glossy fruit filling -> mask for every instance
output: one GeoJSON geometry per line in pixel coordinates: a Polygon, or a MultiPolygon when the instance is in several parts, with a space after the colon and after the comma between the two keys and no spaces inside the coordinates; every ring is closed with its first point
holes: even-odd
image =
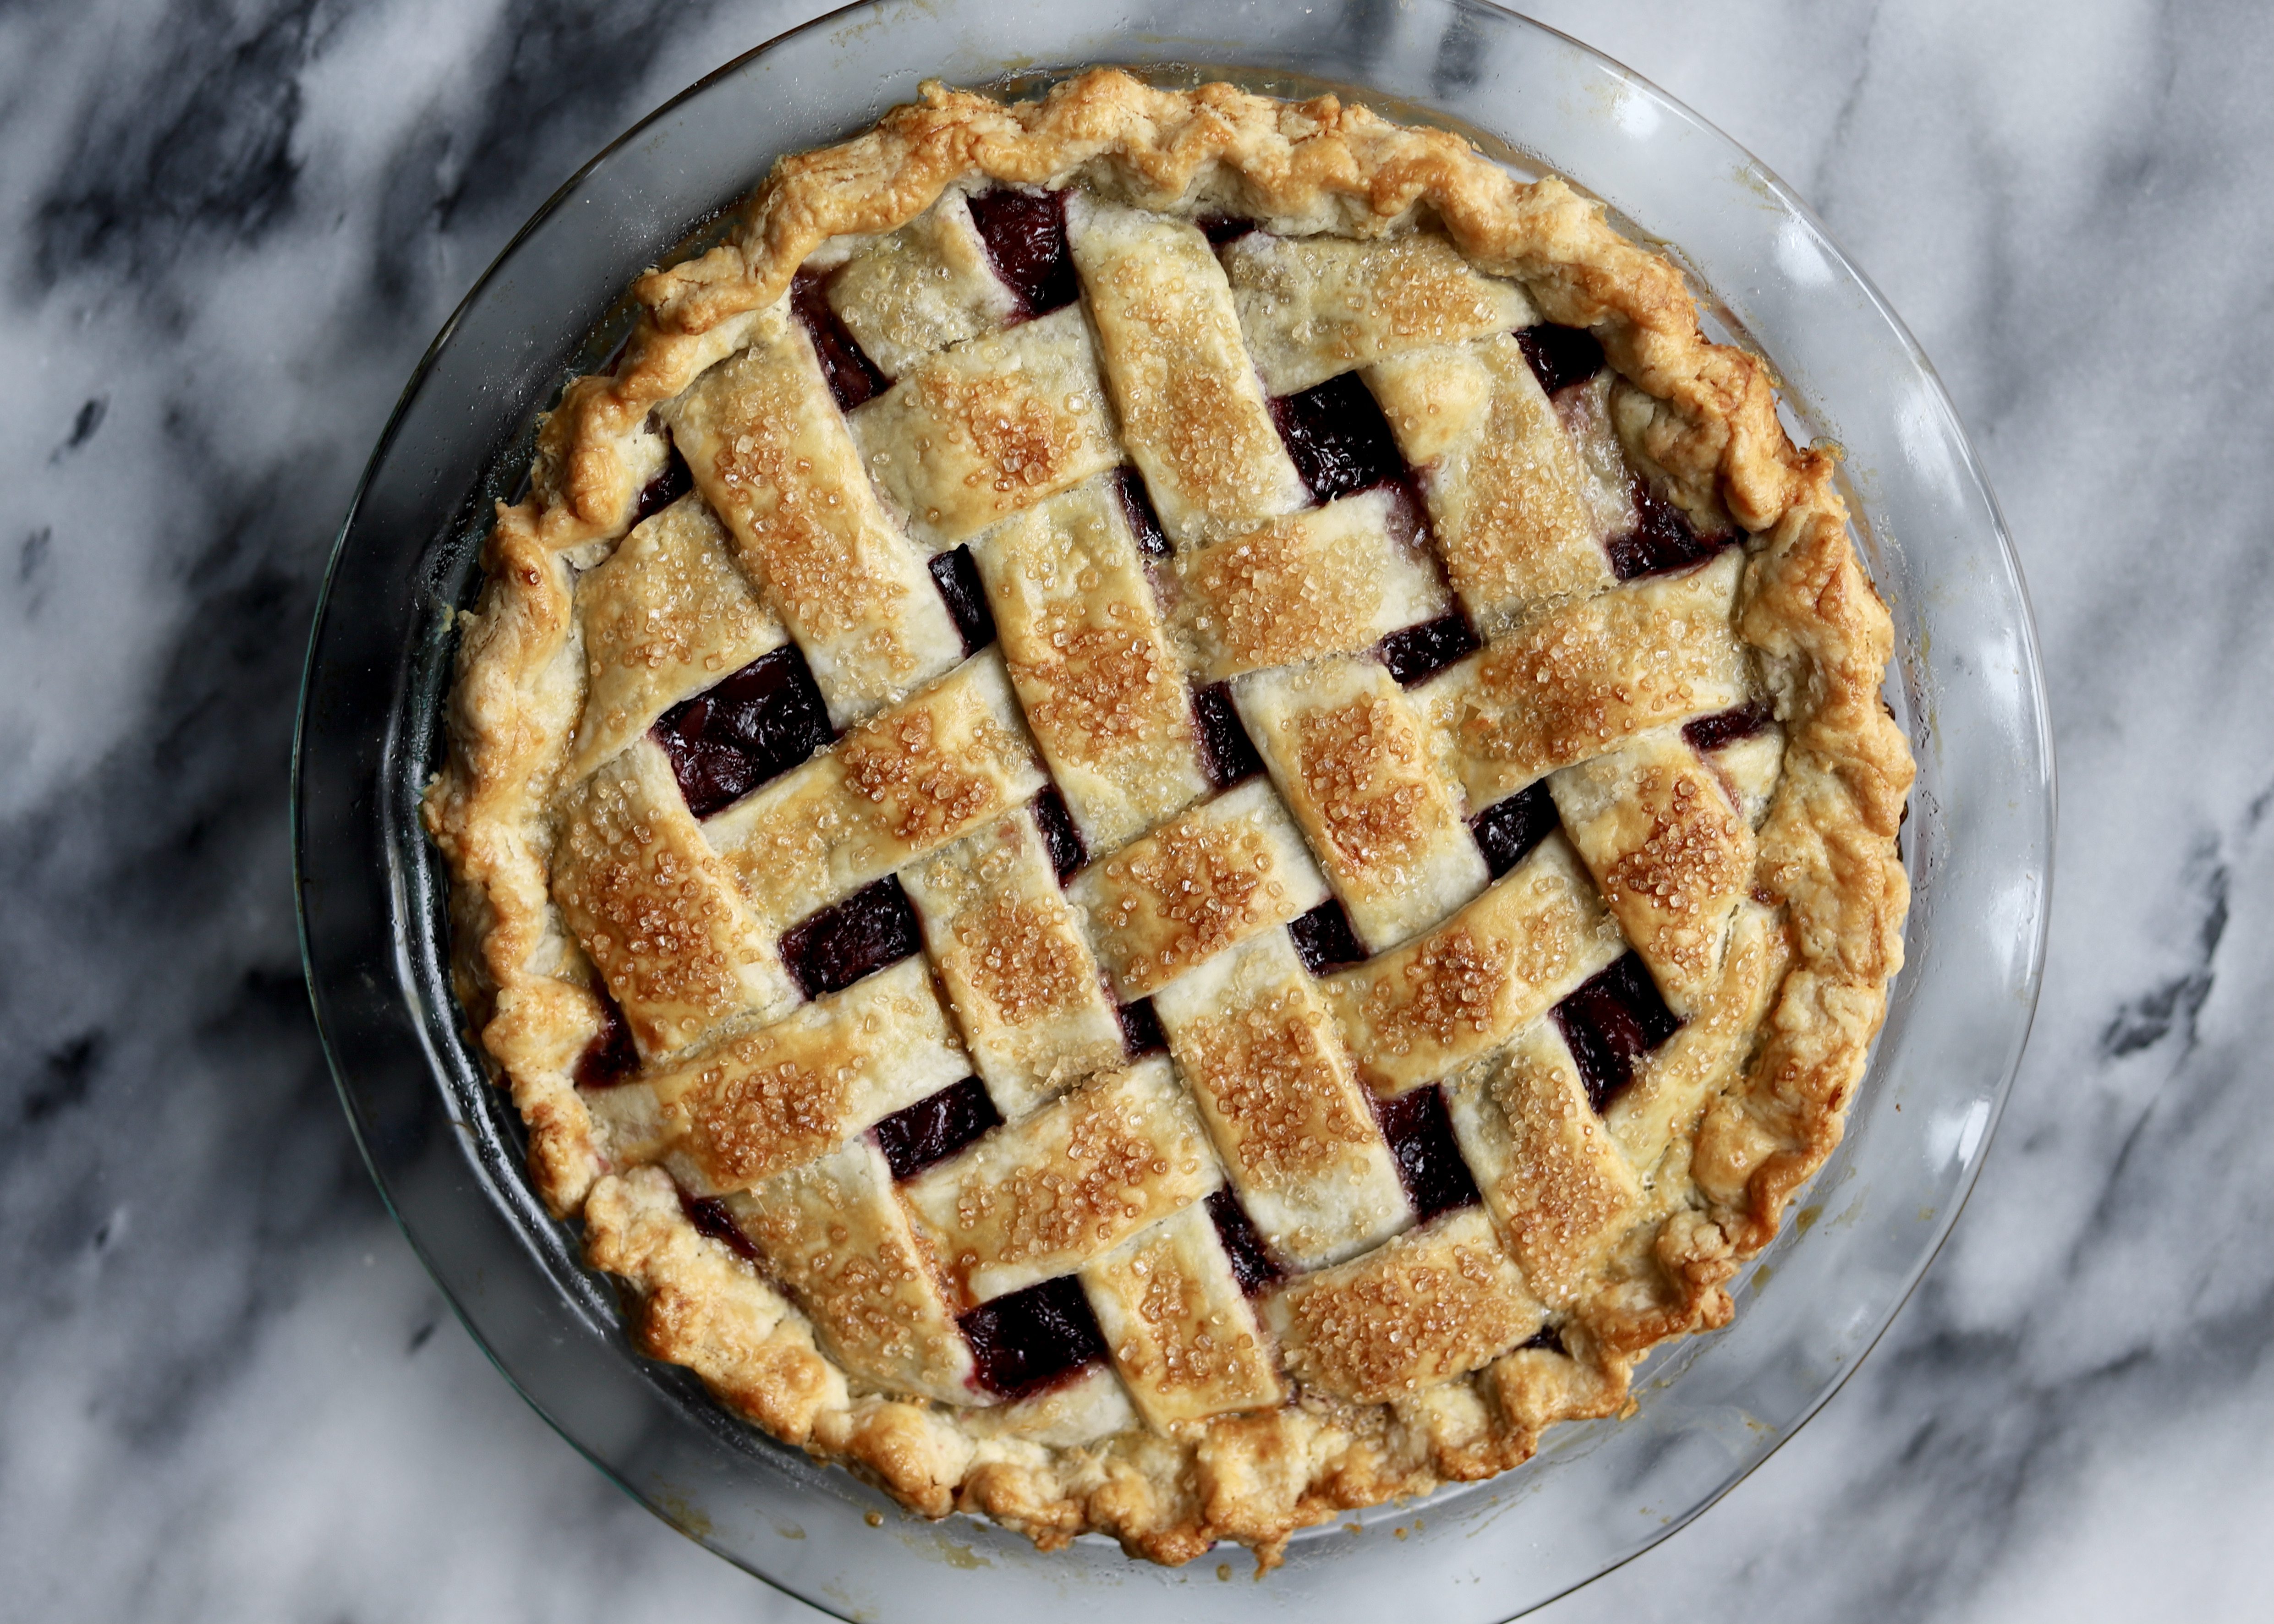
{"type": "Polygon", "coordinates": [[[840,903],[814,914],[781,936],[780,951],[786,966],[809,999],[838,991],[922,950],[922,936],[918,921],[896,876],[888,876],[861,890],[840,903]]]}
{"type": "Polygon", "coordinates": [[[1469,821],[1492,876],[1495,880],[1511,869],[1560,825],[1558,813],[1544,780],[1497,802],[1469,821]]]}
{"type": "Polygon", "coordinates": [[[905,1180],[952,1155],[1003,1122],[979,1078],[968,1078],[881,1120],[875,1127],[876,1137],[896,1180],[905,1180]]]}
{"type": "Polygon", "coordinates": [[[1480,646],[1466,618],[1457,610],[1444,616],[1389,634],[1378,646],[1377,654],[1394,679],[1408,688],[1424,680],[1480,646]]]}
{"type": "Polygon", "coordinates": [[[1230,1187],[1224,1185],[1207,1199],[1207,1208],[1231,1264],[1231,1271],[1244,1295],[1252,1297],[1283,1278],[1283,1272],[1270,1256],[1263,1240],[1230,1187]]]}
{"type": "Polygon", "coordinates": [[[1375,401],[1354,372],[1347,372],[1304,392],[1275,399],[1270,408],[1290,456],[1316,500],[1324,503],[1382,484],[1404,481],[1407,470],[1388,423],[1375,401]]]}
{"type": "Polygon", "coordinates": [[[607,1088],[629,1080],[638,1070],[639,1059],[629,1027],[614,997],[603,987],[597,991],[602,1011],[602,1026],[578,1057],[574,1072],[575,1086],[586,1088],[607,1088]]]}
{"type": "Polygon", "coordinates": [[[975,1359],[976,1381],[986,1390],[1010,1401],[1026,1397],[1061,1382],[1106,1355],[1103,1338],[1076,1278],[1065,1275],[994,1299],[963,1315],[959,1323],[975,1359]]]}
{"type": "Polygon", "coordinates": [[[1193,689],[1192,700],[1201,747],[1201,765],[1215,788],[1221,791],[1263,771],[1263,763],[1234,709],[1228,683],[1219,683],[1193,689]]]}
{"type": "Polygon", "coordinates": [[[826,300],[825,274],[802,271],[792,281],[792,307],[810,337],[830,388],[840,410],[848,411],[889,388],[890,382],[870,360],[826,300]]]}
{"type": "Polygon", "coordinates": [[[1374,1109],[1396,1162],[1406,1194],[1420,1222],[1426,1222],[1440,1214],[1478,1202],[1481,1198],[1474,1179],[1460,1154],[1440,1087],[1433,1083],[1388,1100],[1376,1099],[1374,1109]]]}
{"type": "Polygon", "coordinates": [[[1053,786],[1042,790],[1031,804],[1031,810],[1054,870],[1062,887],[1087,861],[1086,845],[1068,810],[1060,792],[1053,786]]]}
{"type": "Polygon", "coordinates": [[[1607,365],[1600,342],[1586,329],[1545,323],[1518,331],[1515,335],[1526,360],[1543,390],[1551,395],[1562,387],[1591,379],[1607,365]]]}
{"type": "Polygon", "coordinates": [[[1330,897],[1318,906],[1291,921],[1288,928],[1295,950],[1312,976],[1324,975],[1334,969],[1362,961],[1368,955],[1356,936],[1341,901],[1330,897]]]}
{"type": "Polygon", "coordinates": [[[689,809],[697,818],[709,816],[827,746],[833,737],[824,703],[801,651],[787,644],[750,663],[704,693],[667,710],[654,726],[651,734],[666,752],[689,809]]]}
{"type": "Polygon", "coordinates": [[[1133,1061],[1148,1054],[1165,1050],[1167,1046],[1165,1034],[1151,1000],[1148,998],[1118,1007],[1117,1013],[1123,1034],[1126,1055],[1133,1061]]]}
{"type": "Polygon", "coordinates": [[[1686,741],[1702,755],[1766,732],[1774,721],[1773,706],[1766,699],[1757,699],[1730,710],[1698,718],[1685,725],[1682,732],[1686,741]]]}
{"type": "Polygon", "coordinates": [[[1020,298],[1028,317],[1043,315],[1073,302],[1079,291],[1074,267],[1067,246],[1064,192],[1033,193],[1003,186],[975,196],[968,201],[972,218],[1000,279],[1020,298]]]}
{"type": "Polygon", "coordinates": [[[1640,956],[1631,951],[1582,985],[1555,1007],[1552,1014],[1572,1055],[1592,1105],[1600,1115],[1631,1081],[1636,1061],[1670,1038],[1683,1023],[1667,1007],[1640,956]]]}
{"type": "Polygon", "coordinates": [[[980,573],[968,545],[933,556],[928,567],[957,627],[967,656],[993,643],[998,634],[980,573]]]}

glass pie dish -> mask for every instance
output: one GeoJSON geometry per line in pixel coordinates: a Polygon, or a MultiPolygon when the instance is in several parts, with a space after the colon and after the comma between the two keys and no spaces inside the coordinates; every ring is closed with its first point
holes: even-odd
{"type": "Polygon", "coordinates": [[[2052,803],[2044,708],[2021,585],[1993,505],[1944,396],[1908,336],[1800,205],[1739,149],[1624,71],[1534,24],[1471,5],[1415,0],[1391,11],[1370,5],[1161,7],[1133,34],[1126,17],[1091,6],[873,4],[825,19],[739,60],[644,122],[554,196],[475,289],[416,372],[376,452],[335,554],[310,653],[297,763],[296,826],[304,947],[319,1018],[346,1106],[377,1179],[439,1283],[510,1380],[575,1445],[674,1524],[763,1578],[850,1618],[1043,1613],[1094,1590],[1127,1617],[1423,1604],[1448,1620],[1505,1618],[1588,1580],[1695,1515],[1803,1422],[1879,1334],[1931,1257],[1971,1182],[2027,1030],[2041,956],[2052,803]],[[1905,972],[1847,1136],[1795,1222],[1741,1282],[1736,1325],[1653,1361],[1637,1416],[1556,1431],[1532,1463],[1499,1479],[1344,1520],[1400,1538],[1301,1535],[1268,1583],[1219,1589],[1231,1562],[1156,1572],[1091,1539],[1049,1557],[975,1522],[927,1525],[726,1414],[686,1372],[632,1354],[610,1289],[524,1182],[519,1124],[477,1059],[449,990],[443,877],[414,812],[437,758],[456,607],[469,601],[490,504],[524,476],[535,414],[614,347],[632,313],[616,293],[642,265],[703,246],[716,213],[747,192],[773,159],[857,131],[930,76],[1015,95],[1039,93],[1063,71],[1103,62],[1170,85],[1219,79],[1298,98],[1331,89],[1400,119],[1451,126],[1523,174],[1553,169],[1607,202],[1615,225],[1671,249],[1696,282],[1713,334],[1757,350],[1782,378],[1793,438],[1840,444],[1865,558],[1896,616],[1899,662],[1886,696],[1920,760],[1903,849],[1915,890],[1905,972]]]}

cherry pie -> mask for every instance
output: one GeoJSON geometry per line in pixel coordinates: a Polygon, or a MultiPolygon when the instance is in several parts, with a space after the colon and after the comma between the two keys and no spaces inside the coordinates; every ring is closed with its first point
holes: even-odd
{"type": "Polygon", "coordinates": [[[1458,139],[1323,98],[1298,106],[1214,85],[1178,93],[1101,70],[1020,106],[934,86],[853,142],[781,162],[725,246],[638,281],[639,323],[608,372],[576,380],[544,426],[531,494],[497,514],[426,816],[453,872],[459,992],[527,1124],[534,1182],[623,1286],[632,1339],[781,1440],[848,1462],[924,1515],[980,1510],[1050,1546],[1092,1530],[1171,1564],[1229,1538],[1273,1561],[1294,1529],[1524,1462],[1550,1422],[1620,1412],[1645,1350],[1727,1320],[1727,1283],[1834,1145],[1899,962],[1907,887],[1894,838],[1912,767],[1879,696],[1892,629],[1852,548],[1829,457],[1788,441],[1761,363],[1703,338],[1682,278],[1555,178],[1522,185],[1458,139]]]}

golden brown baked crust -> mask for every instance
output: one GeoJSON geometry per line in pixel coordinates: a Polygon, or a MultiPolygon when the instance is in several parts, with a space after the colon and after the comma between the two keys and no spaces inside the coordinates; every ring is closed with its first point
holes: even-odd
{"type": "MultiPolygon", "coordinates": [[[[1101,70],[1016,107],[933,85],[855,141],[781,161],[729,242],[636,284],[644,313],[611,373],[576,380],[544,425],[531,494],[500,511],[484,552],[486,583],[463,628],[446,764],[425,800],[427,825],[451,867],[457,990],[529,1127],[532,1179],[555,1213],[583,1215],[591,1259],[629,1282],[636,1344],[696,1370],[723,1402],[787,1440],[855,1464],[917,1512],[983,1511],[1050,1548],[1093,1529],[1156,1560],[1178,1563],[1227,1538],[1273,1561],[1292,1531],[1349,1509],[1500,1471],[1528,1457],[1549,1424],[1620,1411],[1634,1362],[1658,1341],[1725,1322],[1728,1283],[1834,1146],[1900,960],[1908,885],[1894,842],[1912,763],[1879,696],[1893,628],[1851,546],[1830,458],[1788,441],[1760,361],[1705,339],[1678,272],[1608,229],[1596,207],[1553,177],[1525,185],[1447,132],[1401,127],[1331,97],[1284,104],[1221,85],[1168,92],[1101,70]],[[1753,533],[1728,560],[1735,635],[1773,698],[1782,765],[1758,822],[1699,808],[1681,770],[1655,762],[1651,728],[1701,709],[1726,651],[1691,644],[1682,698],[1589,666],[1567,620],[1654,613],[1638,596],[1586,599],[1534,619],[1406,701],[1472,796],[1637,741],[1598,775],[1650,783],[1630,816],[1569,786],[1576,851],[1560,837],[1400,951],[1318,984],[1362,1039],[1358,1072],[1381,1094],[1440,1077],[1486,1201],[1307,1276],[1273,1301],[1273,1327],[1302,1386],[1292,1403],[1195,1418],[1178,1407],[1188,1389],[1276,1395],[1268,1360],[1188,1367],[1177,1319],[1222,1296],[1201,1240],[1146,1229],[1190,1277],[1146,1320],[1144,1425],[1109,1375],[992,1410],[870,1390],[832,1358],[861,1327],[816,1322],[753,1264],[690,1223],[670,1173],[611,1157],[637,1132],[596,1118],[573,1073],[608,1018],[586,953],[554,898],[567,863],[570,910],[662,924],[718,946],[712,974],[653,981],[640,1040],[660,1055],[682,1008],[776,1010],[780,977],[710,861],[681,862],[640,814],[629,755],[600,811],[563,810],[590,688],[572,570],[624,534],[666,452],[651,415],[750,343],[805,342],[777,312],[795,271],[831,238],[895,230],[959,185],[1082,186],[1103,208],[1244,214],[1282,236],[1368,241],[1427,223],[1466,261],[1419,255],[1412,320],[1484,331],[1471,270],[1518,286],[1545,320],[1592,331],[1618,377],[1597,410],[1683,510],[1753,533]],[[1616,930],[1581,876],[1600,858],[1603,891],[1630,941],[1660,940],[1688,1024],[1644,1064],[1600,1127],[1579,1121],[1562,1045],[1502,1049],[1550,996],[1615,952],[1616,930]],[[1372,1304],[1423,1302],[1429,1352],[1461,1378],[1412,1387],[1375,1335],[1372,1304]],[[1717,959],[1693,922],[1653,911],[1664,874],[1703,876],[1728,940],[1717,959]],[[1495,981],[1487,1019],[1431,1004],[1436,964],[1477,962],[1495,981]],[[614,832],[579,870],[571,825],[614,832]],[[1561,737],[1584,722],[1601,735],[1577,755],[1561,737]],[[1556,1335],[1519,1347],[1548,1315],[1556,1335]]],[[[1131,996],[1306,908],[1324,891],[1307,871],[1261,913],[1222,890],[1239,878],[1217,846],[1260,864],[1311,868],[1290,827],[1224,821],[1222,800],[1171,817],[1197,787],[1187,767],[1123,829],[1153,833],[1083,877],[1118,924],[1101,937],[1105,970],[1131,996]],[[1219,888],[1202,937],[1163,936],[1148,903],[1163,880],[1219,888]]],[[[955,824],[905,849],[981,831],[1033,790],[1032,760],[1006,743],[955,824]]],[[[1007,1268],[1049,1243],[965,1200],[971,1226],[1007,1268]]],[[[1030,1118],[1040,1144],[1059,1115],[1111,1110],[1096,1088],[1145,1089],[1140,1067],[1030,1118]]],[[[1331,639],[1223,663],[1223,674],[1349,649],[1331,639]]],[[[1170,1034],[1178,1064],[1202,1065],[1204,1024],[1178,1013],[1170,1034]]],[[[1165,1164],[1156,1180],[1186,1202],[1215,1173],[1165,1164]]],[[[829,699],[855,722],[889,696],[844,689],[829,699]]],[[[1006,639],[1021,696],[1065,674],[1024,665],[1006,639]]],[[[1374,328],[1338,327],[1352,364],[1375,357],[1374,328]]],[[[1314,994],[1284,1016],[1289,1043],[1319,1019],[1314,994]]],[[[937,673],[936,653],[910,665],[904,688],[937,673]]],[[[863,489],[860,526],[887,522],[863,489]]],[[[1274,485],[1257,513],[1285,512],[1274,485]]]]}

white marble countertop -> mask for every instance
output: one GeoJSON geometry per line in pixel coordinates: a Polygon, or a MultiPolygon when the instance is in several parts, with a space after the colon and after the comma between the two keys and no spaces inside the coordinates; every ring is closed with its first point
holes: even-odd
{"type": "MultiPolygon", "coordinates": [[[[0,11],[0,364],[13,380],[0,411],[0,1614],[60,1620],[815,1617],[692,1545],[619,1494],[512,1395],[450,1316],[376,1198],[347,1133],[310,1023],[291,926],[285,779],[296,679],[322,562],[368,447],[437,324],[522,219],[599,145],[673,91],[817,6],[441,0],[33,0],[0,11]]],[[[2274,11],[2249,3],[1737,0],[1553,0],[1533,12],[1627,62],[1734,134],[1810,199],[1921,338],[1973,432],[2013,526],[2039,613],[2065,787],[2051,958],[2035,1040],[1970,1208],[1894,1331],[1818,1417],[1725,1500],[1642,1558],[1538,1615],[1555,1620],[2242,1618],[2273,1585],[2274,1259],[2251,1241],[2274,1210],[2274,1108],[2246,1006],[2274,992],[2267,921],[2274,779],[2274,530],[2263,470],[2274,439],[2274,11]]]]}

